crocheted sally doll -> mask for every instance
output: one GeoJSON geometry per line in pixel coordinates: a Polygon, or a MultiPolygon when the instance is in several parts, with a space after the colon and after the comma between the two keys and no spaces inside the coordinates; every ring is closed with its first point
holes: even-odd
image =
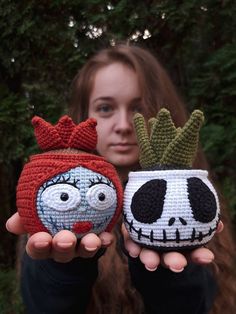
{"type": "Polygon", "coordinates": [[[110,231],[118,218],[121,210],[122,202],[122,187],[115,169],[110,163],[106,162],[104,158],[97,156],[91,153],[96,147],[97,138],[96,127],[96,120],[90,119],[77,125],[67,116],[63,116],[55,126],[53,126],[39,117],[35,117],[31,120],[35,130],[35,135],[39,146],[44,152],[31,157],[29,162],[24,167],[18,182],[17,191],[17,206],[20,217],[21,216],[25,229],[31,234],[41,231],[46,231],[53,235],[63,229],[71,230],[79,238],[85,234],[91,232],[98,234],[103,231],[110,231]]]}
{"type": "Polygon", "coordinates": [[[188,121],[182,129],[174,127],[169,111],[161,109],[156,117],[149,120],[150,131],[149,135],[142,115],[136,114],[134,120],[135,127],[140,148],[140,164],[143,170],[130,173],[124,196],[124,223],[131,237],[134,241],[147,247],[165,250],[194,248],[205,244],[213,237],[219,222],[219,203],[216,191],[208,179],[208,172],[200,169],[192,169],[191,167],[198,144],[199,131],[204,119],[203,113],[198,110],[194,111],[188,121]]]}

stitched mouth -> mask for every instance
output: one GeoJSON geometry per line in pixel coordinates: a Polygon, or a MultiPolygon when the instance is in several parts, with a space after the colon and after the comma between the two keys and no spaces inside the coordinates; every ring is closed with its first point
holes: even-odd
{"type": "Polygon", "coordinates": [[[133,226],[134,220],[128,221],[127,216],[128,215],[124,213],[123,215],[125,223],[127,223],[128,224],[130,233],[135,232],[138,236],[138,240],[141,240],[142,238],[149,239],[151,243],[156,242],[166,243],[175,241],[174,242],[178,243],[186,241],[192,242],[197,241],[201,242],[203,239],[212,235],[212,233],[216,231],[220,219],[218,216],[218,220],[216,222],[216,226],[213,228],[210,227],[208,232],[204,234],[204,233],[200,231],[198,233],[195,228],[192,228],[191,238],[181,238],[181,236],[178,228],[176,228],[175,234],[175,238],[169,238],[168,239],[167,234],[165,229],[162,230],[163,236],[162,238],[158,238],[154,237],[154,233],[153,229],[151,230],[149,235],[143,233],[142,228],[136,228],[133,226]]]}
{"type": "Polygon", "coordinates": [[[91,221],[79,221],[75,223],[74,223],[72,227],[72,231],[77,234],[81,234],[82,232],[82,234],[90,231],[91,230],[93,225],[91,221]]]}

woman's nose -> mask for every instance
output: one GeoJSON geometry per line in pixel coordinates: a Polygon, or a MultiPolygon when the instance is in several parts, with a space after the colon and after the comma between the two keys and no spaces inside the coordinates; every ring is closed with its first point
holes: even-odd
{"type": "Polygon", "coordinates": [[[121,133],[131,133],[133,130],[133,125],[132,116],[127,112],[121,112],[121,113],[117,115],[117,117],[115,127],[115,131],[121,133]]]}

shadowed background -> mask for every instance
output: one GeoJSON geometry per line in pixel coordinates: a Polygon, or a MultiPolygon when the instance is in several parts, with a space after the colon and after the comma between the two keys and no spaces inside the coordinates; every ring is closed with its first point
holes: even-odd
{"type": "Polygon", "coordinates": [[[223,193],[227,200],[235,227],[236,207],[236,75],[236,2],[231,0],[203,1],[195,0],[175,1],[121,0],[113,1],[95,0],[91,1],[79,0],[24,1],[0,0],[0,181],[0,237],[0,314],[23,313],[15,282],[16,237],[5,232],[5,221],[15,210],[15,188],[19,175],[28,156],[37,150],[30,121],[33,115],[38,115],[53,123],[65,112],[70,83],[73,77],[89,56],[99,49],[123,40],[142,45],[150,49],[164,65],[185,101],[190,112],[197,107],[205,112],[206,122],[201,132],[201,141],[205,152],[219,182],[223,193]]]}

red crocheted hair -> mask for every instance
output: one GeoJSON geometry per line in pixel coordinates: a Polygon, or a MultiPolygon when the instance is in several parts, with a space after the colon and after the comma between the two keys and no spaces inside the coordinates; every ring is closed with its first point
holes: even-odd
{"type": "Polygon", "coordinates": [[[94,150],[96,146],[97,135],[96,130],[96,120],[90,119],[76,126],[68,116],[64,116],[59,121],[57,125],[53,126],[39,117],[33,118],[32,122],[35,128],[35,133],[39,146],[44,150],[51,150],[41,154],[35,155],[31,157],[29,162],[25,166],[20,177],[17,188],[17,207],[26,231],[31,234],[42,231],[49,232],[38,217],[36,207],[37,194],[40,187],[44,183],[58,174],[63,173],[78,166],[82,166],[99,173],[110,179],[116,188],[117,198],[117,207],[114,215],[111,221],[105,231],[110,231],[118,218],[122,208],[123,194],[123,190],[115,168],[102,157],[80,151],[78,150],[94,150]],[[79,151],[71,150],[70,152],[70,148],[74,148],[79,151]]]}
{"type": "Polygon", "coordinates": [[[41,149],[46,151],[48,150],[69,148],[73,148],[87,151],[91,151],[95,150],[97,141],[97,136],[96,127],[97,123],[95,119],[91,118],[77,125],[76,126],[69,116],[63,116],[58,122],[55,126],[53,126],[40,117],[35,116],[32,120],[33,125],[35,130],[35,136],[37,140],[38,144],[41,149]]]}

